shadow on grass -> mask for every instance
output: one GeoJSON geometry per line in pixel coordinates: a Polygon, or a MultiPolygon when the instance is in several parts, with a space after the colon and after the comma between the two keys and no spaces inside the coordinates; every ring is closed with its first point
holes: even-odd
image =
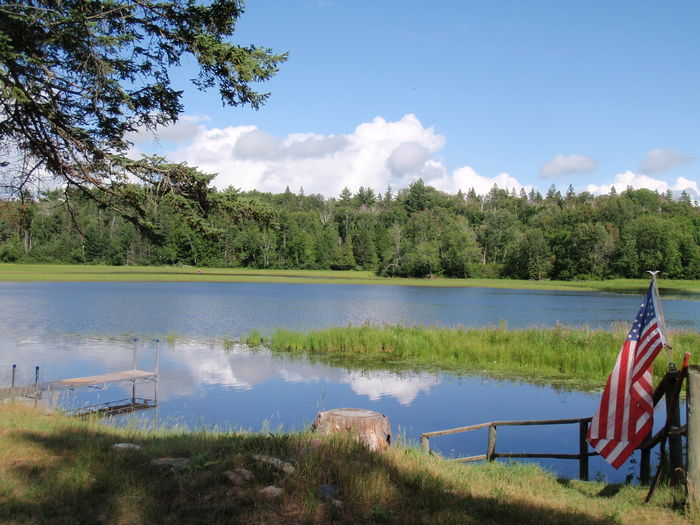
{"type": "MultiPolygon", "coordinates": [[[[623,486],[624,485],[618,484],[606,484],[601,490],[594,494],[586,493],[588,492],[578,491],[590,497],[605,498],[612,498],[619,494],[623,486]]],[[[560,478],[556,480],[558,483],[568,489],[578,490],[576,486],[568,479],[564,479],[560,478]]]]}
{"type": "Polygon", "coordinates": [[[337,439],[319,440],[310,435],[232,434],[193,433],[176,435],[136,434],[129,439],[141,446],[141,450],[116,452],[111,445],[125,437],[97,428],[65,426],[49,433],[14,431],[9,435],[14,442],[24,442],[41,452],[0,465],[0,522],[21,523],[363,523],[611,523],[580,512],[559,510],[540,505],[509,501],[504,495],[474,496],[466,484],[449,477],[435,474],[414,451],[378,454],[347,440],[337,439]],[[254,481],[236,488],[224,472],[243,466],[253,472],[254,481]],[[161,457],[188,457],[189,465],[181,471],[152,465],[152,459],[161,457]],[[253,454],[264,454],[294,463],[296,471],[288,473],[253,458],[253,454]],[[339,490],[337,497],[342,503],[327,501],[319,494],[318,487],[327,483],[335,484],[339,490]],[[283,496],[273,499],[262,496],[258,490],[272,484],[284,488],[283,496]]]}

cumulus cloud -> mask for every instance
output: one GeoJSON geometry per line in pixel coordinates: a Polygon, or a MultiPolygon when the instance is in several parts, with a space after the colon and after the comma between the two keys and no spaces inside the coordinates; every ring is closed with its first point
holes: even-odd
{"type": "Polygon", "coordinates": [[[644,188],[664,193],[670,189],[676,198],[685,190],[693,199],[697,199],[700,194],[700,189],[697,182],[683,177],[677,177],[673,185],[663,180],[654,178],[647,175],[633,172],[628,170],[615,176],[613,183],[597,185],[591,183],[586,187],[586,191],[597,195],[609,193],[613,187],[619,193],[630,187],[637,189],[644,188]]]}
{"type": "Polygon", "coordinates": [[[127,134],[127,139],[138,146],[152,146],[158,143],[162,143],[183,144],[193,139],[205,130],[205,123],[210,120],[208,116],[202,116],[184,115],[176,122],[168,126],[159,127],[155,132],[148,130],[144,127],[140,127],[134,132],[127,134]]]}
{"type": "Polygon", "coordinates": [[[597,161],[589,156],[574,154],[566,156],[560,154],[555,156],[552,160],[544,163],[540,168],[540,178],[547,179],[553,178],[565,175],[570,175],[591,173],[597,169],[598,165],[597,161]]]}
{"type": "Polygon", "coordinates": [[[683,155],[674,150],[662,149],[651,149],[646,155],[644,159],[640,162],[639,171],[646,174],[653,174],[666,172],[678,167],[689,165],[693,163],[695,158],[683,155]]]}
{"type": "Polygon", "coordinates": [[[435,178],[426,180],[426,183],[442,191],[450,193],[455,193],[459,190],[466,192],[472,187],[477,194],[485,194],[489,192],[495,184],[500,188],[510,190],[514,189],[517,191],[524,189],[529,192],[533,186],[523,186],[518,180],[507,173],[500,173],[494,177],[487,177],[480,175],[471,167],[467,166],[458,169],[449,174],[446,171],[442,176],[435,178]]]}
{"type": "Polygon", "coordinates": [[[451,192],[473,188],[479,193],[487,193],[495,182],[499,187],[520,189],[522,185],[514,178],[504,173],[491,178],[478,175],[471,167],[462,167],[450,173],[444,165],[433,157],[445,144],[445,137],[439,134],[431,127],[425,127],[415,115],[409,114],[396,121],[389,121],[380,117],[358,125],[352,133],[341,135],[322,135],[311,133],[296,133],[279,138],[253,126],[200,129],[188,144],[171,150],[167,156],[175,161],[183,161],[204,171],[218,174],[213,183],[220,188],[232,186],[246,190],[255,189],[272,192],[282,192],[287,186],[295,191],[303,186],[305,193],[319,193],[327,197],[337,196],[346,185],[353,191],[362,186],[381,191],[389,184],[395,189],[401,189],[419,178],[441,190],[451,192]]]}
{"type": "Polygon", "coordinates": [[[398,146],[392,151],[387,160],[387,166],[393,174],[402,175],[419,172],[424,167],[426,162],[430,159],[431,153],[426,147],[414,142],[404,142],[398,146]]]}

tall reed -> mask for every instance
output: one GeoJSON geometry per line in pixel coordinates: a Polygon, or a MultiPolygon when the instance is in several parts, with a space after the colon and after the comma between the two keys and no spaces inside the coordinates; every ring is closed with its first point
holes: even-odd
{"type": "MultiPolygon", "coordinates": [[[[493,373],[509,373],[534,379],[555,379],[579,381],[590,386],[604,384],[612,368],[626,334],[626,327],[615,327],[611,331],[560,327],[511,330],[504,327],[470,328],[458,328],[363,324],[358,326],[337,327],[305,332],[282,329],[276,330],[269,339],[261,339],[256,331],[248,338],[244,337],[243,342],[257,345],[262,342],[277,352],[306,353],[334,358],[356,358],[364,364],[380,366],[391,363],[413,366],[493,373]]],[[[697,352],[700,347],[700,336],[695,332],[673,332],[669,337],[673,346],[673,360],[679,362],[684,351],[697,352]]],[[[666,369],[668,358],[663,352],[654,365],[655,376],[660,377],[666,369]]]]}

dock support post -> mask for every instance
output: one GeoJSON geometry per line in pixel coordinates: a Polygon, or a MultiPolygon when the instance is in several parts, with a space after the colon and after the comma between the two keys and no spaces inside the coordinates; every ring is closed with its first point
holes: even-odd
{"type": "Polygon", "coordinates": [[[579,480],[588,481],[589,477],[589,467],[588,444],[586,440],[588,428],[588,422],[585,420],[579,421],[579,480]]]}
{"type": "MultiPolygon", "coordinates": [[[[138,339],[134,337],[133,342],[133,347],[132,366],[132,370],[136,370],[137,362],[137,343],[138,339]]],[[[136,402],[136,381],[132,379],[132,398],[131,402],[134,406],[136,402]]]]}
{"type": "Polygon", "coordinates": [[[160,340],[156,338],[156,363],[155,368],[156,374],[159,374],[159,362],[160,358],[159,354],[160,346],[160,340]]]}
{"type": "Polygon", "coordinates": [[[158,427],[158,416],[159,404],[158,400],[159,376],[160,357],[159,353],[160,349],[160,339],[155,339],[156,346],[156,350],[155,373],[156,373],[154,385],[154,432],[158,427]]]}
{"type": "Polygon", "coordinates": [[[700,514],[700,366],[696,365],[692,365],[688,367],[687,401],[687,446],[688,466],[687,479],[688,505],[691,512],[700,514]]]}
{"type": "Polygon", "coordinates": [[[39,366],[36,366],[35,369],[34,393],[34,407],[36,408],[38,403],[39,393],[39,366]]]}

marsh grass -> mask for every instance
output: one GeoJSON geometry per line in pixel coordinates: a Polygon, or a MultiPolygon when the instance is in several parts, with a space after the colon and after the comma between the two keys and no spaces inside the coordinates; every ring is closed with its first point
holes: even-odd
{"type": "MultiPolygon", "coordinates": [[[[620,279],[589,281],[542,281],[503,279],[480,279],[434,278],[429,279],[380,277],[369,271],[293,270],[239,268],[201,268],[182,266],[120,266],[0,263],[0,281],[43,281],[148,282],[265,282],[319,284],[366,284],[447,287],[477,287],[513,289],[611,292],[642,294],[649,285],[648,279],[620,279]]],[[[677,280],[659,279],[659,286],[662,296],[667,294],[696,295],[700,292],[700,280],[677,280]]]]}
{"type": "Polygon", "coordinates": [[[0,406],[0,519],[1,523],[253,523],[573,523],[598,524],[691,523],[682,509],[683,494],[662,485],[649,505],[642,505],[645,488],[558,479],[534,465],[493,463],[464,466],[402,446],[393,446],[385,453],[373,453],[346,438],[319,438],[309,433],[285,434],[160,431],[144,432],[115,428],[56,415],[47,417],[19,406],[7,404],[0,406]],[[253,459],[253,454],[265,454],[292,463],[296,470],[289,475],[253,459]],[[249,484],[236,489],[224,473],[239,467],[250,469],[256,478],[249,484]],[[175,471],[152,466],[151,460],[162,457],[186,457],[191,461],[185,469],[175,471]],[[321,498],[317,487],[329,483],[338,486],[338,506],[321,498]],[[257,491],[272,484],[284,488],[283,497],[268,500],[257,491]],[[143,447],[138,451],[114,452],[112,445],[118,442],[133,442],[143,447]]]}
{"type": "MultiPolygon", "coordinates": [[[[278,329],[267,339],[254,332],[251,337],[243,337],[242,342],[253,345],[266,344],[275,352],[303,353],[327,359],[332,362],[356,362],[359,366],[384,367],[390,365],[492,374],[496,375],[509,374],[536,382],[570,382],[579,388],[586,389],[601,387],[605,382],[613,366],[628,329],[618,325],[610,331],[560,327],[514,330],[509,330],[503,326],[483,328],[458,328],[363,324],[358,326],[338,327],[305,332],[278,329]]],[[[696,352],[700,344],[700,336],[695,332],[674,332],[668,336],[673,346],[673,358],[679,364],[685,351],[696,352]]],[[[661,377],[666,370],[668,360],[664,352],[655,362],[655,378],[661,377]]]]}

